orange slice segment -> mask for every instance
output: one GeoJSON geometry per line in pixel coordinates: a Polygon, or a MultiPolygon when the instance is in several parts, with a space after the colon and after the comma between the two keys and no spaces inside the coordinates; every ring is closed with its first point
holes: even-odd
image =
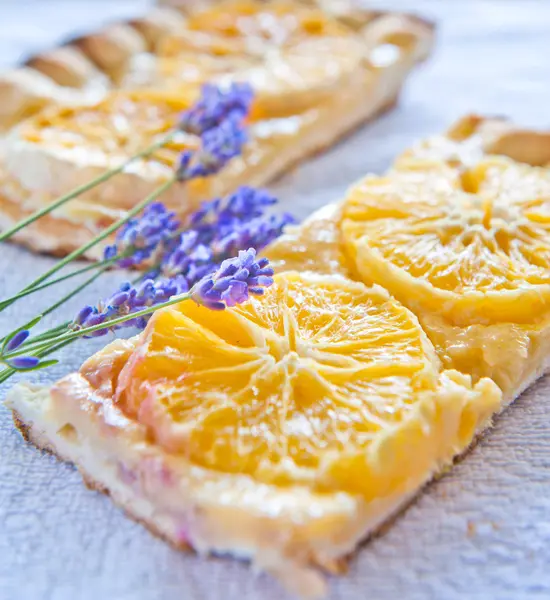
{"type": "Polygon", "coordinates": [[[499,404],[498,388],[486,380],[474,391],[465,377],[456,374],[441,376],[433,348],[412,314],[380,288],[372,288],[338,277],[288,272],[281,275],[263,297],[215,315],[189,301],[156,313],[148,326],[142,342],[123,369],[117,385],[117,400],[126,413],[148,426],[154,439],[169,452],[183,455],[196,465],[219,472],[248,474],[256,480],[279,485],[299,484],[321,491],[346,490],[372,497],[423,479],[459,446],[469,441],[478,424],[499,404]],[[406,459],[408,442],[414,450],[414,460],[406,459]]]}

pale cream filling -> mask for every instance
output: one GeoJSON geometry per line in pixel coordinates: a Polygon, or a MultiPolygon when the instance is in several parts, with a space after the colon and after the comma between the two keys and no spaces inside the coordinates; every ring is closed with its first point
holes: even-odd
{"type": "MultiPolygon", "coordinates": [[[[319,495],[300,487],[280,489],[253,481],[249,477],[212,473],[190,465],[181,457],[173,457],[141,440],[128,441],[123,431],[114,436],[106,434],[107,427],[90,418],[90,411],[78,408],[67,414],[53,403],[48,388],[18,385],[9,393],[6,403],[31,427],[33,441],[39,446],[50,448],[63,459],[75,463],[88,478],[108,489],[115,502],[126,509],[133,517],[148,524],[176,544],[188,541],[198,552],[223,554],[248,559],[282,579],[286,586],[301,594],[310,593],[312,584],[321,594],[324,590],[324,581],[309,565],[311,554],[315,555],[314,563],[325,565],[353,551],[357,544],[375,530],[410,500],[417,488],[368,503],[346,493],[319,495]],[[295,537],[289,546],[288,538],[295,537]]],[[[78,384],[71,388],[78,397],[78,384]]],[[[78,405],[77,398],[71,398],[72,405],[78,405]]]]}

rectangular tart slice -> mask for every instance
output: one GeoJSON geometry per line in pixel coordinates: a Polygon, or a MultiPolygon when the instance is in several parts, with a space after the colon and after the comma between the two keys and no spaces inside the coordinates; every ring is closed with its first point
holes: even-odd
{"type": "MultiPolygon", "coordinates": [[[[239,184],[261,185],[336,142],[339,138],[393,105],[409,71],[429,54],[433,41],[433,25],[414,17],[389,13],[365,15],[352,23],[324,9],[290,1],[234,0],[206,5],[174,20],[159,12],[128,25],[119,24],[31,61],[28,66],[0,76],[0,127],[7,130],[0,167],[0,227],[6,228],[32,212],[153,143],[175,121],[178,113],[206,82],[224,86],[234,82],[250,82],[256,95],[256,115],[251,142],[241,160],[234,160],[224,172],[211,181],[176,187],[162,200],[181,214],[191,211],[199,201],[233,191],[239,184]]],[[[16,239],[38,251],[64,255],[94,236],[98,230],[120,217],[170,174],[178,150],[191,140],[178,139],[176,143],[126,170],[123,174],[92,190],[21,232],[16,239]]]]}
{"type": "Polygon", "coordinates": [[[265,251],[278,270],[293,269],[338,273],[372,284],[382,285],[415,313],[446,368],[457,369],[475,378],[490,377],[501,387],[508,403],[548,369],[550,364],[550,199],[550,133],[519,128],[506,120],[469,116],[459,121],[448,133],[424,140],[398,158],[385,176],[370,175],[352,187],[342,203],[321,210],[304,224],[290,230],[265,251]]]}
{"type": "MultiPolygon", "coordinates": [[[[4,141],[4,157],[0,164],[0,228],[6,228],[33,212],[50,204],[58,197],[90,181],[156,142],[177,124],[180,114],[189,106],[198,90],[174,93],[139,90],[110,92],[100,101],[88,106],[51,106],[12,129],[4,141]]],[[[373,114],[379,112],[393,101],[392,89],[376,89],[358,105],[356,99],[365,80],[361,79],[349,92],[326,98],[322,104],[291,114],[275,114],[257,101],[249,128],[248,140],[241,156],[234,158],[218,175],[174,185],[158,199],[181,217],[196,209],[200,202],[230,193],[241,185],[261,186],[308,156],[331,144],[338,133],[334,126],[336,115],[342,131],[351,129],[366,105],[373,114]]],[[[173,176],[181,151],[197,147],[198,139],[180,131],[159,150],[136,161],[123,172],[83,193],[60,208],[21,231],[15,239],[37,251],[61,255],[78,248],[131,209],[173,176]]],[[[94,258],[102,249],[96,246],[88,257],[94,258]]]]}
{"type": "Polygon", "coordinates": [[[166,8],[157,8],[149,15],[126,24],[120,23],[33,58],[25,66],[0,76],[0,130],[9,128],[48,105],[92,104],[110,89],[143,88],[168,91],[174,94],[205,83],[230,80],[249,81],[272,116],[291,116],[309,109],[329,110],[335,96],[346,95],[346,108],[333,105],[328,116],[324,115],[323,127],[332,129],[324,144],[328,144],[395,101],[405,79],[416,64],[429,56],[433,43],[433,24],[413,16],[389,13],[362,13],[359,19],[344,18],[325,8],[290,0],[232,0],[198,5],[184,15],[166,8]],[[353,115],[343,119],[343,113],[353,115]]]}
{"type": "Polygon", "coordinates": [[[178,547],[190,546],[202,553],[219,553],[247,559],[281,579],[286,586],[304,596],[320,596],[325,589],[321,571],[339,572],[344,558],[410,500],[428,480],[443,469],[490,423],[491,415],[501,408],[501,392],[491,380],[481,379],[473,386],[470,377],[444,368],[414,315],[379,286],[369,287],[339,276],[287,272],[279,275],[263,297],[254,297],[240,306],[215,313],[190,301],[156,312],[141,335],[129,341],[116,340],[83,364],[82,368],[48,389],[21,384],[11,391],[7,402],[23,435],[39,448],[47,449],[77,466],[88,485],[107,492],[127,513],[178,547]]]}

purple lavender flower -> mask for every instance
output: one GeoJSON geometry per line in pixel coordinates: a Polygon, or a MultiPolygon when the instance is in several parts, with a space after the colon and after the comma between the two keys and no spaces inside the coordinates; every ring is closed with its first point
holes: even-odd
{"type": "MultiPolygon", "coordinates": [[[[225,257],[234,255],[239,249],[247,247],[254,247],[259,250],[281,235],[286,226],[294,222],[293,217],[286,212],[281,215],[271,215],[267,217],[259,217],[250,221],[239,224],[234,222],[232,226],[224,229],[229,231],[226,235],[217,239],[212,242],[212,247],[213,251],[216,255],[225,257]]],[[[224,228],[220,226],[220,234],[223,234],[224,228]]]]}
{"type": "MultiPolygon", "coordinates": [[[[218,270],[202,278],[190,288],[187,277],[180,275],[173,278],[156,281],[148,278],[135,287],[125,282],[111,297],[95,306],[86,306],[78,313],[69,328],[75,331],[94,326],[101,325],[105,326],[83,337],[98,337],[121,328],[130,327],[144,328],[153,313],[132,318],[132,313],[136,313],[147,307],[161,306],[165,302],[176,296],[190,293],[181,299],[192,298],[198,303],[213,310],[220,310],[246,301],[250,295],[262,295],[265,288],[273,283],[273,270],[269,265],[269,261],[265,258],[256,261],[256,250],[252,248],[246,251],[240,251],[238,257],[223,261],[218,270]],[[123,322],[114,324],[109,322],[123,316],[129,317],[123,322]]],[[[30,368],[37,365],[28,360],[28,367],[20,368],[30,368]]]]}
{"type": "Polygon", "coordinates": [[[4,357],[4,353],[8,352],[8,353],[18,349],[25,343],[30,334],[29,329],[21,329],[6,340],[2,349],[2,355],[0,361],[9,367],[18,371],[25,371],[36,368],[40,363],[40,359],[35,356],[15,356],[11,359],[9,355],[4,357]]]}
{"type": "Polygon", "coordinates": [[[83,324],[87,323],[88,319],[92,314],[94,312],[94,308],[90,305],[86,305],[79,311],[73,321],[72,326],[73,329],[77,329],[82,328],[83,324]]]}
{"type": "Polygon", "coordinates": [[[20,330],[7,341],[5,345],[4,350],[10,352],[15,350],[19,348],[26,340],[29,337],[30,333],[28,330],[20,330]]]}
{"type": "MultiPolygon", "coordinates": [[[[6,365],[17,370],[24,370],[33,369],[39,365],[40,361],[39,357],[29,356],[16,356],[12,358],[2,356],[2,362],[6,365]]],[[[30,335],[29,330],[19,330],[10,338],[6,342],[2,350],[2,354],[6,352],[12,352],[20,348],[30,335]]]]}
{"type": "MultiPolygon", "coordinates": [[[[136,289],[136,294],[132,296],[128,303],[129,314],[140,310],[144,308],[157,305],[167,301],[174,296],[185,293],[189,290],[189,286],[185,277],[179,275],[171,279],[163,279],[158,281],[148,280],[143,281],[136,289]]],[[[126,327],[134,327],[140,329],[144,329],[152,315],[146,315],[137,317],[115,326],[115,330],[126,327]]]]}
{"type": "MultiPolygon", "coordinates": [[[[267,208],[277,203],[277,199],[265,190],[242,186],[224,200],[218,199],[203,204],[200,209],[191,216],[190,223],[199,234],[201,242],[210,244],[215,239],[222,239],[234,232],[248,222],[260,217],[265,217],[265,212],[267,208]]],[[[257,246],[254,244],[245,244],[238,249],[250,246],[257,246]]],[[[269,243],[272,239],[267,239],[263,245],[269,243]]]]}
{"type": "Polygon", "coordinates": [[[201,96],[194,106],[182,114],[179,125],[180,129],[196,135],[202,135],[207,131],[218,126],[228,118],[239,120],[244,119],[249,112],[254,93],[250,85],[245,83],[234,83],[225,89],[211,84],[204,85],[201,92],[201,96]]]}
{"type": "Polygon", "coordinates": [[[268,259],[262,258],[256,262],[256,250],[251,248],[246,251],[240,251],[238,257],[225,260],[214,274],[206,276],[191,289],[191,297],[195,302],[212,310],[221,310],[244,302],[248,299],[250,294],[257,295],[263,295],[264,288],[273,284],[273,269],[269,265],[268,259]]]}
{"type": "Polygon", "coordinates": [[[136,327],[143,330],[151,315],[140,316],[109,327],[109,322],[116,318],[134,313],[148,307],[163,303],[175,295],[185,293],[190,289],[186,279],[181,275],[170,279],[155,281],[149,278],[134,287],[129,283],[122,284],[118,290],[106,300],[99,302],[97,306],[86,306],[77,314],[70,327],[74,331],[104,323],[106,327],[90,333],[83,337],[99,337],[105,335],[109,332],[126,327],[136,327]]]}
{"type": "Polygon", "coordinates": [[[236,192],[230,195],[221,214],[223,216],[229,216],[240,218],[246,218],[250,220],[263,215],[266,207],[272,206],[277,203],[277,199],[264,189],[259,189],[246,186],[241,186],[236,192]]]}
{"type": "Polygon", "coordinates": [[[181,234],[179,244],[166,254],[160,266],[160,273],[166,277],[170,278],[180,274],[184,274],[191,285],[215,268],[214,258],[210,247],[201,243],[197,243],[198,235],[196,231],[191,230],[181,234]]]}
{"type": "Polygon", "coordinates": [[[236,255],[241,248],[253,247],[258,250],[264,247],[280,235],[287,224],[295,221],[290,215],[266,215],[265,210],[278,201],[267,192],[248,187],[242,187],[223,200],[219,199],[204,203],[188,220],[188,230],[180,234],[169,250],[164,255],[157,268],[148,275],[155,278],[160,274],[168,278],[183,273],[191,287],[206,275],[214,272],[222,261],[236,255]]]}
{"type": "Polygon", "coordinates": [[[277,203],[277,199],[265,190],[245,186],[241,186],[224,200],[218,199],[202,203],[201,207],[190,217],[189,223],[196,228],[200,225],[214,224],[218,227],[229,228],[236,222],[242,223],[264,215],[267,208],[277,203]]]}
{"type": "Polygon", "coordinates": [[[205,131],[201,138],[201,147],[194,152],[188,150],[181,154],[176,174],[178,181],[184,181],[196,178],[209,176],[218,172],[233,158],[241,154],[242,149],[248,138],[245,130],[239,122],[232,118],[228,118],[216,127],[205,131]]]}
{"type": "Polygon", "coordinates": [[[104,260],[110,260],[118,256],[122,257],[116,263],[121,267],[126,268],[135,267],[147,260],[158,250],[174,236],[174,232],[180,227],[180,223],[173,212],[168,211],[162,203],[157,202],[146,207],[139,218],[129,220],[117,233],[115,244],[105,248],[104,255],[104,260]]]}
{"type": "Polygon", "coordinates": [[[27,370],[36,368],[40,364],[40,360],[38,357],[28,356],[18,356],[11,359],[5,359],[4,361],[6,365],[13,368],[17,370],[27,370]]]}

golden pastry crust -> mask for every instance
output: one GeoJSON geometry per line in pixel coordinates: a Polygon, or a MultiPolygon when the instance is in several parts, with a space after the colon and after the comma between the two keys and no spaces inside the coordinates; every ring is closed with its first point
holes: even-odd
{"type": "Polygon", "coordinates": [[[90,85],[99,85],[107,89],[108,85],[108,81],[104,74],[87,58],[85,54],[75,47],[67,46],[63,46],[44,53],[33,58],[28,61],[27,65],[53,80],[57,84],[64,87],[80,88],[84,88],[90,85]]]}
{"type": "Polygon", "coordinates": [[[69,90],[56,85],[54,81],[42,73],[29,67],[22,67],[0,74],[0,133],[5,132],[26,118],[38,112],[45,107],[52,105],[69,105],[85,101],[83,94],[78,90],[69,90]]]}
{"type": "Polygon", "coordinates": [[[79,48],[103,71],[115,82],[119,80],[126,71],[129,63],[134,55],[144,52],[146,48],[146,43],[142,35],[134,28],[126,24],[117,24],[107,27],[103,31],[85,36],[72,43],[79,48]]]}
{"type": "Polygon", "coordinates": [[[383,14],[368,21],[366,25],[361,28],[361,34],[370,52],[374,51],[377,47],[388,46],[397,48],[415,62],[421,62],[428,57],[433,45],[433,35],[427,35],[427,31],[433,30],[433,25],[422,19],[411,15],[399,14],[383,14]]]}
{"type": "MultiPolygon", "coordinates": [[[[73,96],[74,102],[94,102],[98,97],[88,98],[89,94],[109,85],[116,88],[141,86],[172,87],[179,81],[180,87],[190,81],[199,84],[218,75],[232,73],[241,77],[247,74],[243,68],[251,66],[249,54],[233,55],[232,61],[221,55],[210,33],[195,31],[186,24],[197,19],[205,11],[210,14],[246,10],[246,6],[262,6],[269,10],[278,10],[277,5],[289,7],[291,13],[316,15],[330,25],[332,31],[339,31],[347,36],[355,35],[372,45],[372,39],[378,37],[376,30],[389,14],[373,11],[358,11],[354,5],[347,7],[340,2],[311,4],[278,0],[271,2],[240,2],[226,1],[221,3],[203,2],[185,3],[186,14],[182,15],[169,8],[157,8],[144,17],[129,22],[112,25],[99,32],[84,36],[67,48],[47,52],[30,60],[29,64],[56,83],[47,93],[48,101],[41,104],[27,102],[27,112],[8,102],[3,108],[5,128],[42,108],[45,104],[64,103],[63,90],[65,86],[78,87],[83,96],[73,96]],[[186,41],[180,51],[190,56],[179,56],[179,65],[173,65],[174,60],[160,49],[170,47],[170,38],[186,41]],[[374,27],[372,35],[368,33],[370,26],[374,27]],[[98,70],[102,72],[102,77],[98,78],[98,70]],[[191,78],[192,71],[198,74],[191,78]],[[214,4],[218,7],[212,12],[214,4]]],[[[425,56],[433,42],[433,24],[409,15],[401,15],[392,23],[405,31],[404,35],[415,38],[415,47],[394,54],[405,67],[400,72],[401,84],[414,62],[425,56]]],[[[19,95],[43,96],[42,84],[38,81],[34,90],[31,81],[9,83],[19,95]]],[[[384,65],[397,70],[398,65],[384,65]]],[[[394,32],[394,40],[398,40],[398,32],[394,32]]],[[[316,57],[318,51],[312,48],[316,57]]]]}
{"type": "Polygon", "coordinates": [[[129,21],[129,24],[139,32],[147,44],[147,50],[151,52],[156,52],[159,43],[163,38],[184,28],[184,19],[178,11],[167,8],[156,8],[149,13],[142,17],[129,21]]]}
{"type": "Polygon", "coordinates": [[[502,155],[507,156],[513,160],[535,166],[550,166],[550,131],[541,131],[519,127],[510,120],[502,117],[485,118],[474,114],[465,117],[457,122],[448,132],[448,138],[464,143],[473,138],[477,138],[486,154],[502,155]]]}
{"type": "MultiPolygon", "coordinates": [[[[340,129],[322,129],[317,124],[324,121],[324,110],[318,109],[288,123],[285,119],[261,121],[252,126],[252,138],[242,158],[235,159],[219,176],[180,187],[174,187],[172,193],[163,195],[162,200],[182,216],[195,208],[202,200],[226,194],[240,185],[263,185],[306,157],[321,151],[352,130],[357,124],[388,109],[395,101],[391,86],[387,92],[389,96],[373,97],[371,105],[362,101],[360,105],[350,107],[345,96],[339,95],[335,100],[342,105],[336,111],[330,104],[325,110],[341,114],[340,129]]],[[[168,161],[154,179],[145,180],[135,172],[113,177],[112,184],[99,187],[69,203],[65,209],[42,218],[17,234],[15,240],[39,252],[63,255],[79,247],[116,219],[121,218],[127,210],[170,176],[173,163],[177,158],[177,152],[161,155],[168,161]]],[[[62,193],[61,184],[65,191],[80,183],[81,171],[79,165],[63,162],[55,145],[40,158],[46,173],[59,173],[52,179],[39,181],[27,168],[29,156],[42,148],[39,143],[21,145],[20,162],[17,153],[11,152],[10,162],[16,161],[10,173],[3,172],[0,177],[0,223],[3,228],[8,227],[62,193]],[[37,186],[36,190],[30,190],[29,185],[37,186]]],[[[126,155],[123,153],[111,161],[87,166],[84,176],[87,181],[105,169],[120,164],[126,155]]],[[[29,121],[22,129],[28,139],[36,141],[39,130],[29,121]]],[[[101,248],[96,248],[85,255],[92,260],[101,256],[101,248]]],[[[94,137],[100,144],[95,153],[107,137],[100,129],[94,137]]],[[[37,123],[50,118],[45,114],[34,119],[37,123]]],[[[68,109],[67,114],[80,115],[80,110],[68,109]]],[[[74,123],[81,136],[86,133],[78,128],[78,118],[74,123]]],[[[173,114],[178,115],[182,107],[179,103],[173,114]]],[[[137,92],[130,95],[139,98],[144,92],[137,92]]],[[[136,152],[142,147],[139,143],[131,151],[136,152]]],[[[53,140],[51,131],[46,135],[53,140]]]]}
{"type": "Polygon", "coordinates": [[[545,166],[550,165],[550,131],[537,130],[520,127],[504,117],[485,117],[475,114],[469,114],[457,121],[444,135],[434,136],[417,144],[397,158],[397,165],[410,158],[431,159],[441,159],[449,161],[452,166],[462,163],[466,166],[473,161],[484,155],[503,155],[515,161],[533,166],[545,166]]]}

